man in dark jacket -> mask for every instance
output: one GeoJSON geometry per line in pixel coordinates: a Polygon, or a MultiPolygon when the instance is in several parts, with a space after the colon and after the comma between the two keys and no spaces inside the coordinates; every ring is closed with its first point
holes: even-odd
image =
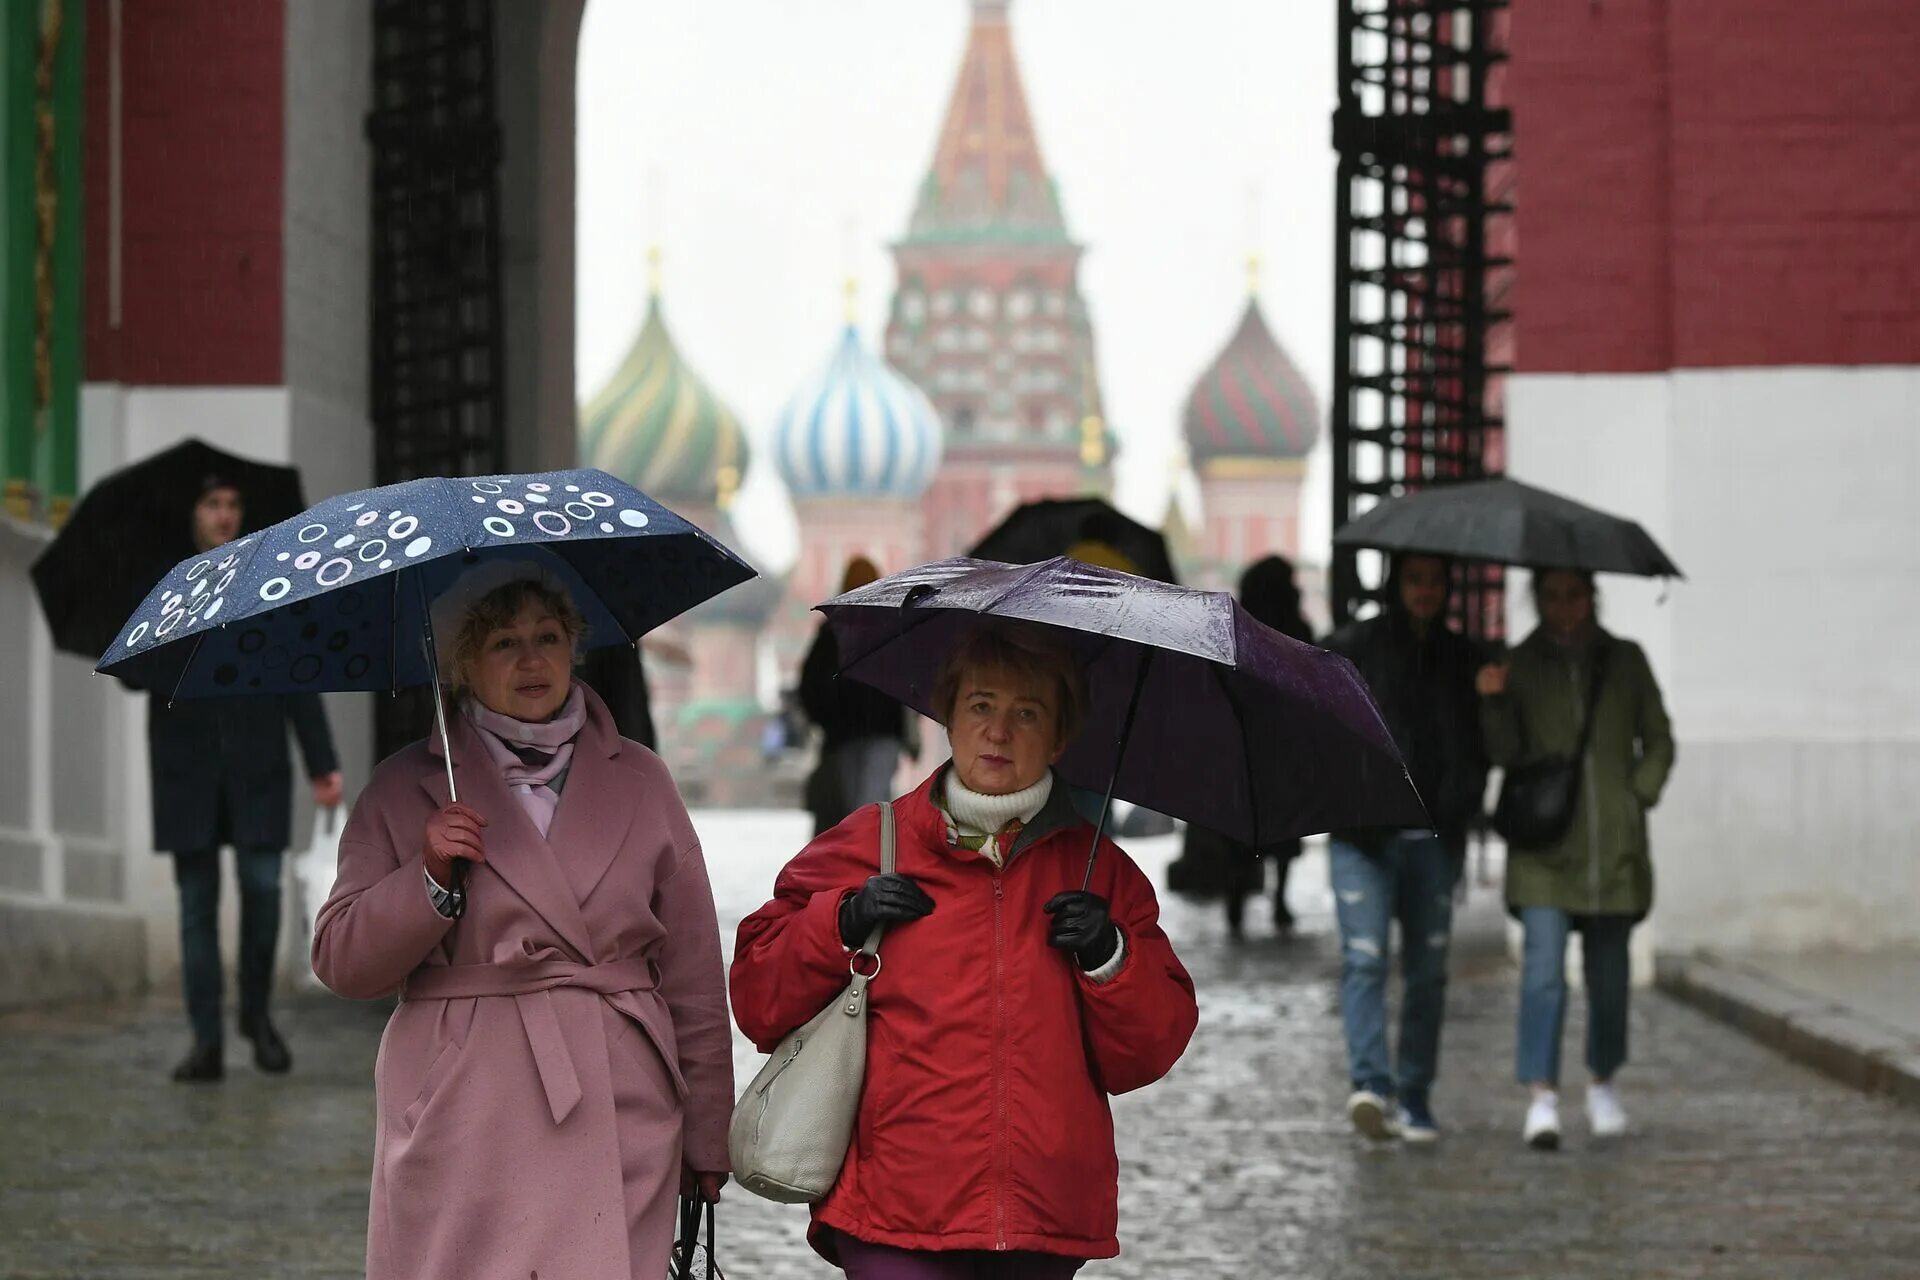
{"type": "MultiPolygon", "coordinates": [[[[297,735],[316,806],[340,805],[344,789],[325,714],[317,695],[255,696],[169,701],[161,690],[150,699],[148,728],[155,849],[173,854],[181,917],[182,980],[195,1046],[173,1073],[175,1081],[218,1081],[223,1075],[222,963],[218,936],[221,845],[234,847],[241,911],[238,975],[240,1032],[253,1042],[256,1065],[275,1074],[291,1069],[291,1055],[268,1017],[281,912],[281,862],[291,836],[289,724],[297,735]]],[[[241,531],[242,499],[235,487],[211,476],[192,512],[195,548],[205,551],[232,540],[241,531]]]]}
{"type": "Polygon", "coordinates": [[[1352,1087],[1347,1111],[1355,1127],[1369,1138],[1432,1141],[1439,1135],[1428,1100],[1437,1065],[1445,999],[1452,899],[1464,855],[1467,829],[1480,809],[1486,773],[1474,683],[1481,659],[1473,643],[1446,624],[1451,565],[1440,557],[1415,555],[1397,558],[1387,581],[1383,613],[1344,628],[1329,639],[1326,647],[1349,658],[1366,680],[1427,808],[1433,829],[1371,829],[1334,832],[1330,846],[1330,872],[1342,945],[1342,1002],[1352,1087]],[[1397,1063],[1389,1056],[1385,999],[1391,925],[1401,924],[1404,989],[1397,1063]]]}

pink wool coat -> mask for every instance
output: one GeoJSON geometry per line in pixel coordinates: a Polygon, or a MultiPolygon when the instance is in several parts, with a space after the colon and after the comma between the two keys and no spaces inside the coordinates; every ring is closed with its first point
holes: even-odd
{"type": "Polygon", "coordinates": [[[350,999],[401,993],[375,1065],[378,1114],[366,1261],[369,1280],[649,1278],[665,1274],[682,1164],[723,1172],[733,1083],[720,939],[702,852],[667,768],[652,752],[618,736],[603,703],[587,690],[588,715],[548,837],[543,838],[506,786],[465,716],[448,716],[459,799],[486,816],[486,865],[469,867],[466,915],[455,923],[434,912],[423,880],[422,837],[427,819],[449,799],[438,738],[405,749],[381,764],[355,806],[341,840],[337,882],[317,921],[312,964],[327,987],[350,999]]]}

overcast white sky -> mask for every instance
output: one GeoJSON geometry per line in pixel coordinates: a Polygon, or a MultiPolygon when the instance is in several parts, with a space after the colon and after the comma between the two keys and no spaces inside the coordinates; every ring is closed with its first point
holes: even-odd
{"type": "MultiPolygon", "coordinates": [[[[580,52],[578,365],[579,397],[590,396],[619,363],[645,312],[647,245],[663,246],[667,318],[684,353],[743,419],[757,450],[736,516],[749,549],[774,569],[794,559],[793,519],[763,446],[779,406],[836,341],[842,312],[839,282],[850,269],[861,279],[860,325],[871,343],[883,325],[894,276],[885,243],[901,233],[930,158],[967,34],[968,0],[593,0],[587,6],[580,52]]],[[[1166,508],[1169,460],[1187,390],[1227,337],[1244,302],[1246,254],[1261,254],[1266,316],[1325,404],[1330,374],[1334,6],[1310,0],[1014,0],[1014,41],[1048,165],[1059,182],[1071,232],[1090,247],[1080,277],[1094,320],[1108,414],[1123,442],[1117,499],[1131,513],[1156,524],[1166,508]]],[[[1324,443],[1311,467],[1302,552],[1323,559],[1328,498],[1324,443]]]]}

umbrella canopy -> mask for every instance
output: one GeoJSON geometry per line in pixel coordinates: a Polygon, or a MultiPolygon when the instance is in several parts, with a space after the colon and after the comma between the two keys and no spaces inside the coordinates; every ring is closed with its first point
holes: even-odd
{"type": "Polygon", "coordinates": [[[1384,502],[1344,526],[1333,536],[1335,545],[1407,553],[1421,553],[1539,568],[1565,568],[1653,577],[1682,577],[1681,571],[1639,524],[1514,480],[1502,479],[1438,486],[1384,502]]]}
{"type": "Polygon", "coordinates": [[[942,721],[950,709],[933,706],[934,683],[947,656],[989,616],[1052,627],[1083,661],[1090,693],[1086,726],[1058,765],[1066,781],[1194,821],[1256,846],[1341,827],[1376,825],[1425,826],[1427,819],[1399,754],[1359,675],[1348,661],[1258,624],[1226,594],[1195,591],[1061,558],[1023,567],[959,558],[895,574],[821,605],[847,659],[843,671],[942,721]]]}
{"type": "Polygon", "coordinates": [[[572,470],[536,474],[421,480],[340,495],[263,531],[182,561],[155,585],[115,637],[98,669],[135,685],[181,696],[396,689],[430,680],[433,666],[423,644],[427,605],[469,567],[492,558],[536,559],[565,584],[588,621],[588,645],[626,643],[710,597],[755,576],[753,570],[718,541],[638,491],[599,470],[572,470]]]}
{"type": "Polygon", "coordinates": [[[300,512],[305,506],[297,470],[239,457],[192,438],[104,477],[88,491],[59,534],[32,566],[33,582],[57,648],[93,659],[100,658],[154,582],[169,566],[193,550],[192,508],[211,480],[237,488],[243,500],[243,534],[254,533],[300,512]]]}
{"type": "Polygon", "coordinates": [[[1014,510],[968,553],[973,559],[1026,565],[1058,556],[1069,555],[1088,544],[1104,544],[1124,556],[1138,575],[1167,583],[1177,582],[1164,534],[1122,514],[1102,499],[1092,498],[1046,499],[1028,503],[1014,510]]]}

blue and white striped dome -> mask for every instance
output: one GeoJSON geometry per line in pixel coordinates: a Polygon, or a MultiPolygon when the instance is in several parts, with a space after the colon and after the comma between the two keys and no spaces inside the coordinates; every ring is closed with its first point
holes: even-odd
{"type": "Polygon", "coordinates": [[[845,495],[914,498],[930,484],[940,461],[942,436],[938,414],[923,391],[863,346],[855,328],[849,325],[828,364],[804,385],[781,412],[773,434],[773,459],[792,496],[803,499],[845,495]]]}

